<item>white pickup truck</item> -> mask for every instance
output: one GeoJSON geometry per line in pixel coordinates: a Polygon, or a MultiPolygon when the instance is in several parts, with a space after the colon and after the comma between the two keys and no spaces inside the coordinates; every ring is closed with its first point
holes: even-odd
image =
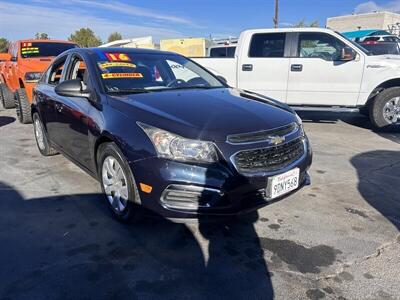
{"type": "Polygon", "coordinates": [[[198,58],[192,59],[217,75],[224,77],[230,86],[248,90],[274,98],[293,106],[359,108],[361,113],[369,116],[374,126],[381,128],[400,122],[400,56],[387,55],[373,56],[363,48],[338,33],[328,29],[318,28],[292,28],[288,29],[265,29],[247,30],[241,33],[237,46],[234,58],[198,58]]]}

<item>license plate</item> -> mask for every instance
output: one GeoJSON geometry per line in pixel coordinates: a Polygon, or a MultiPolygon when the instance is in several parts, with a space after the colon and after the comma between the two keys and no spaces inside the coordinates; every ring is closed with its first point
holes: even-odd
{"type": "Polygon", "coordinates": [[[267,193],[267,198],[272,199],[276,198],[296,189],[299,185],[299,177],[300,171],[298,167],[285,173],[274,176],[269,178],[268,182],[267,193]]]}

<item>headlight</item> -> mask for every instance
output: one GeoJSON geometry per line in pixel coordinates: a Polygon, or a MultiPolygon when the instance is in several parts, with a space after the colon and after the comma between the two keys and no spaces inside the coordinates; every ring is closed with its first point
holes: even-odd
{"type": "Polygon", "coordinates": [[[42,73],[40,72],[29,72],[25,74],[25,77],[26,81],[38,81],[41,77],[42,73]]]}
{"type": "Polygon", "coordinates": [[[303,124],[302,120],[297,113],[296,114],[295,112],[296,122],[299,127],[301,131],[301,135],[304,136],[305,134],[304,127],[303,129],[303,124]]]}
{"type": "Polygon", "coordinates": [[[162,157],[174,160],[210,163],[217,161],[218,157],[214,144],[210,142],[188,139],[182,137],[161,129],[141,123],[137,123],[145,132],[152,142],[159,156],[162,157]]]}

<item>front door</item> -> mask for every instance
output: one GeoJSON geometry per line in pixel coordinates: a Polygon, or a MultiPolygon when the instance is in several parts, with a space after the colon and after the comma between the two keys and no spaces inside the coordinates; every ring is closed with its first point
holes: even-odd
{"type": "Polygon", "coordinates": [[[251,45],[247,54],[244,50],[238,60],[238,88],[248,90],[268,96],[280,101],[285,102],[286,98],[288,74],[289,62],[289,51],[287,39],[287,33],[257,33],[252,35],[245,43],[251,45]]]}
{"type": "Polygon", "coordinates": [[[334,36],[327,33],[315,32],[300,32],[298,35],[298,40],[295,39],[297,49],[295,57],[290,58],[289,76],[287,98],[287,104],[292,105],[345,106],[355,106],[359,94],[363,71],[364,60],[361,55],[357,55],[355,60],[349,61],[339,61],[342,49],[347,45],[334,36]]]}

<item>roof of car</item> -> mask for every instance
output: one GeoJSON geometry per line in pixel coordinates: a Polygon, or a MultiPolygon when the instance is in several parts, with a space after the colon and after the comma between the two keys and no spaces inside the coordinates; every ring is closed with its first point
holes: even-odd
{"type": "Polygon", "coordinates": [[[104,53],[111,52],[111,53],[115,52],[119,52],[137,54],[177,54],[173,52],[171,52],[152,49],[138,48],[133,48],[113,47],[98,47],[94,48],[78,48],[72,49],[79,52],[83,52],[87,51],[92,52],[99,52],[99,51],[104,53]]]}

